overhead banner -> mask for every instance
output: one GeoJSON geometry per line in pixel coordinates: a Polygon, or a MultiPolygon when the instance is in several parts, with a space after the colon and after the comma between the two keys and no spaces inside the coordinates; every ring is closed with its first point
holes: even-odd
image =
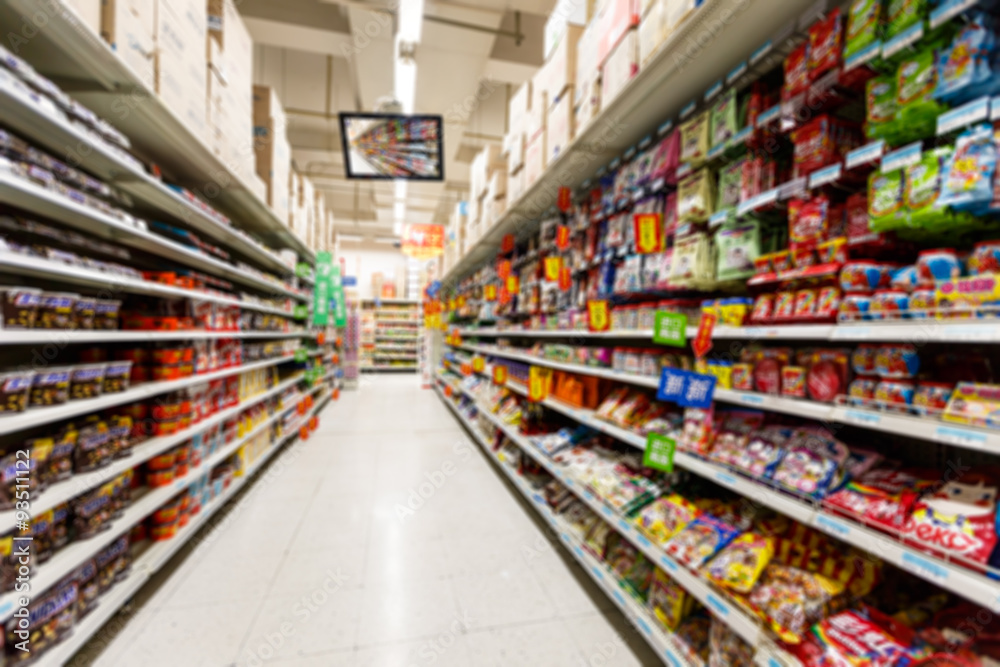
{"type": "MultiPolygon", "coordinates": [[[[317,252],[315,271],[314,299],[313,304],[313,325],[328,326],[330,301],[332,296],[332,282],[333,268],[332,253],[325,251],[317,252]]],[[[339,266],[338,268],[338,279],[339,277],[339,266]]]]}
{"type": "Polygon", "coordinates": [[[443,254],[445,234],[443,225],[423,225],[411,224],[406,226],[401,244],[401,248],[403,253],[415,259],[422,260],[432,259],[443,254]]]}
{"type": "Polygon", "coordinates": [[[341,274],[341,268],[338,264],[334,264],[332,268],[331,277],[331,291],[330,304],[334,322],[334,326],[341,328],[346,327],[347,319],[345,297],[341,274]]]}

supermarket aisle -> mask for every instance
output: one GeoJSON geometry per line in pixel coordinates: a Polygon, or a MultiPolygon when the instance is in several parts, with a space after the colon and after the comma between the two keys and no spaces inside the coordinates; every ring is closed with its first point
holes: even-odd
{"type": "Polygon", "coordinates": [[[103,651],[93,660],[80,655],[74,664],[122,667],[138,665],[329,667],[335,666],[510,665],[554,666],[660,664],[642,639],[556,544],[547,541],[541,528],[431,390],[421,390],[416,376],[366,377],[360,392],[348,392],[324,414],[319,432],[276,462],[272,477],[258,481],[229,516],[135,611],[115,637],[107,628],[87,652],[103,651]]]}

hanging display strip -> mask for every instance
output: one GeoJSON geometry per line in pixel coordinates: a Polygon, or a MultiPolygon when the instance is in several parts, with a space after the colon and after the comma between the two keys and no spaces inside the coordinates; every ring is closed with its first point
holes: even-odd
{"type": "Polygon", "coordinates": [[[287,275],[295,270],[280,259],[277,255],[234,227],[223,224],[203,212],[161,182],[148,175],[140,163],[130,156],[95,138],[55,115],[41,111],[36,101],[18,91],[10,82],[0,79],[0,104],[5,110],[3,122],[21,135],[57,154],[65,151],[67,146],[74,146],[77,165],[101,179],[118,187],[147,207],[181,220],[201,232],[243,254],[269,269],[287,275]]]}
{"type": "MultiPolygon", "coordinates": [[[[66,664],[151,578],[170,561],[173,556],[192,539],[207,522],[252,480],[286,444],[299,435],[298,424],[303,424],[326,407],[331,395],[327,389],[316,401],[313,408],[297,424],[290,428],[254,462],[244,475],[238,478],[218,497],[213,500],[170,540],[155,542],[139,555],[133,563],[127,576],[100,598],[100,604],[82,620],[75,624],[73,634],[44,653],[37,663],[37,667],[47,667],[66,664]]],[[[124,523],[141,521],[144,516],[137,516],[131,511],[155,492],[138,500],[120,521],[125,529],[124,523]]],[[[57,581],[44,572],[54,559],[38,570],[45,575],[45,581],[57,581]]],[[[169,487],[161,490],[171,492],[159,500],[161,504],[177,492],[169,487]]],[[[214,456],[202,465],[213,465],[224,459],[214,456]]],[[[3,606],[13,604],[5,598],[0,607],[0,614],[9,613],[3,606]]],[[[87,557],[81,556],[77,564],[87,557]]],[[[37,585],[33,576],[32,585],[37,585]]],[[[152,510],[157,507],[149,503],[152,510]]],[[[67,573],[73,570],[75,566],[68,569],[67,573]]]]}
{"type": "MultiPolygon", "coordinates": [[[[828,422],[842,423],[863,428],[991,453],[1000,452],[1000,430],[950,423],[931,417],[908,416],[867,408],[788,398],[763,393],[738,391],[716,388],[714,398],[721,402],[828,422]]],[[[530,355],[511,352],[498,348],[483,346],[464,345],[457,348],[488,356],[500,357],[568,372],[604,378],[652,389],[659,388],[659,378],[638,375],[574,364],[555,362],[530,355]]]]}
{"type": "Polygon", "coordinates": [[[131,225],[103,212],[89,208],[67,197],[15,176],[9,173],[1,173],[0,178],[0,202],[45,216],[79,230],[139,250],[260,290],[266,293],[285,296],[302,301],[309,300],[305,295],[264,279],[248,271],[196,251],[139,227],[131,225]]]}
{"type": "Polygon", "coordinates": [[[672,637],[659,629],[659,624],[648,611],[620,588],[617,577],[601,562],[586,551],[580,538],[573,535],[573,529],[562,519],[551,511],[544,498],[522,478],[497,458],[490,448],[489,442],[482,436],[479,429],[457,409],[455,405],[442,394],[439,386],[435,383],[435,389],[443,402],[450,408],[457,418],[473,435],[476,441],[494,464],[500,468],[522,495],[559,536],[571,554],[625,616],[637,629],[665,664],[674,667],[695,667],[675,645],[672,637]]]}

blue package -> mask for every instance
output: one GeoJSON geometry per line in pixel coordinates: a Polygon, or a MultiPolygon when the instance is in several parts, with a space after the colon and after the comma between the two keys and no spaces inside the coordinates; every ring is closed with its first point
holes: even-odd
{"type": "Polygon", "coordinates": [[[949,206],[974,213],[988,211],[993,199],[993,178],[996,170],[997,156],[997,149],[991,126],[983,124],[968,129],[957,138],[955,150],[948,163],[939,201],[939,206],[949,206]]]}

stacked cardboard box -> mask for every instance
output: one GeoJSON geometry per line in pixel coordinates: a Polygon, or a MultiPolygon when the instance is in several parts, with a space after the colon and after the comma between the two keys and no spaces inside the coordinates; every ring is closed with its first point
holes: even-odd
{"type": "Polygon", "coordinates": [[[205,142],[207,137],[206,113],[207,87],[206,73],[207,65],[206,43],[207,35],[207,18],[205,0],[158,0],[156,4],[156,26],[155,89],[164,104],[195,137],[205,142]]]}
{"type": "Polygon", "coordinates": [[[244,181],[253,181],[255,170],[253,63],[253,41],[232,0],[207,0],[208,42],[207,46],[208,70],[207,76],[208,84],[207,122],[210,148],[244,181]]]}
{"type": "Polygon", "coordinates": [[[504,138],[504,146],[503,155],[507,158],[508,172],[511,176],[520,172],[524,164],[528,119],[533,98],[531,81],[529,80],[520,86],[508,101],[508,131],[504,138]]]}
{"type": "Polygon", "coordinates": [[[576,76],[576,82],[574,100],[574,116],[576,132],[580,132],[587,126],[600,110],[601,70],[597,54],[598,31],[599,26],[597,21],[591,21],[581,35],[577,45],[576,76]]]}
{"type": "Polygon", "coordinates": [[[593,0],[558,0],[555,6],[550,14],[545,26],[544,37],[544,57],[547,61],[560,45],[563,39],[567,34],[571,25],[582,29],[592,19],[598,4],[593,0]]]}
{"type": "Polygon", "coordinates": [[[544,102],[544,129],[545,141],[542,147],[545,168],[568,146],[574,135],[574,115],[573,106],[577,67],[578,44],[584,28],[571,24],[566,26],[564,34],[549,58],[536,75],[534,81],[535,92],[542,91],[542,95],[536,95],[535,102],[544,102]]]}
{"type": "Polygon", "coordinates": [[[65,5],[75,12],[76,16],[82,23],[90,28],[95,34],[101,34],[102,30],[102,4],[101,0],[64,0],[65,5]]]}
{"type": "MultiPolygon", "coordinates": [[[[134,73],[139,82],[147,89],[154,90],[156,82],[156,4],[143,0],[97,0],[98,9],[99,31],[102,37],[134,73]]],[[[92,20],[93,10],[87,9],[88,23],[92,20]]],[[[80,1],[79,6],[93,3],[80,1]]]]}
{"type": "Polygon", "coordinates": [[[476,156],[472,162],[470,172],[471,196],[469,202],[469,232],[469,238],[477,238],[489,228],[496,216],[497,199],[502,199],[500,213],[506,201],[506,182],[507,162],[502,158],[500,145],[488,144],[476,156]],[[490,183],[494,183],[492,191],[490,183]],[[502,181],[496,180],[502,177],[502,181]]]}
{"type": "Polygon", "coordinates": [[[253,86],[253,128],[256,174],[265,184],[265,199],[280,219],[288,220],[291,204],[290,200],[293,189],[290,185],[291,171],[291,152],[286,133],[287,121],[283,108],[275,92],[270,88],[263,86],[253,86]]]}

